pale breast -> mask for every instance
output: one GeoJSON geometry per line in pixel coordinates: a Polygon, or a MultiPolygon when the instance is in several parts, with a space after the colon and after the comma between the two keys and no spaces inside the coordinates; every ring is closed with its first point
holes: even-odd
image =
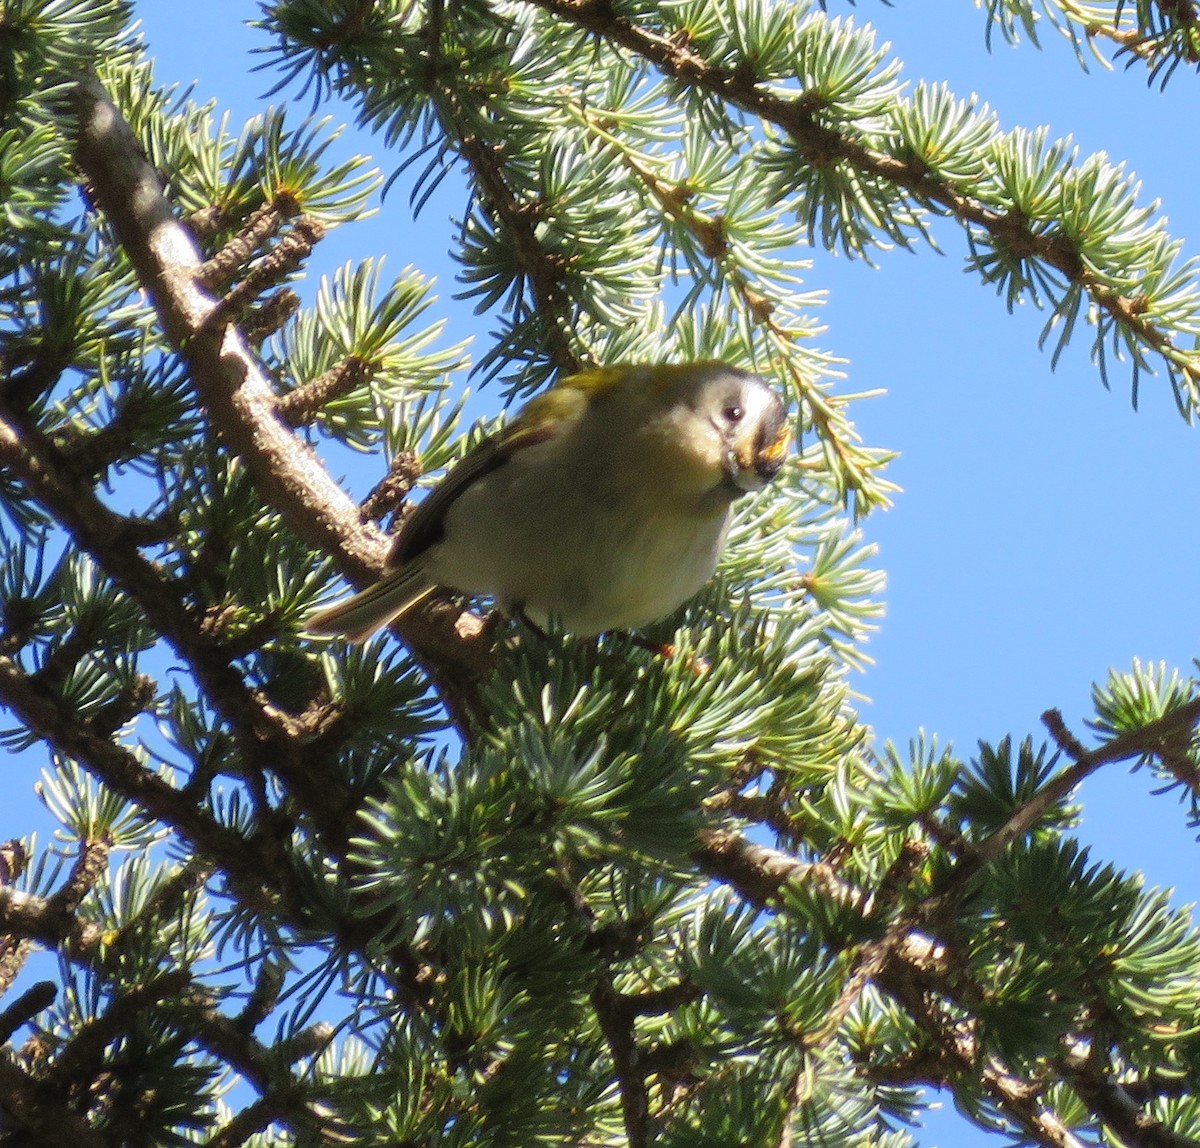
{"type": "Polygon", "coordinates": [[[644,625],[667,615],[699,590],[713,573],[722,548],[728,517],[727,504],[671,514],[644,499],[636,506],[579,481],[579,475],[555,474],[549,482],[544,462],[535,469],[508,464],[472,486],[447,510],[445,538],[428,552],[428,571],[438,581],[470,594],[493,597],[506,610],[522,609],[536,622],[545,625],[554,617],[571,633],[583,635],[644,625]]]}

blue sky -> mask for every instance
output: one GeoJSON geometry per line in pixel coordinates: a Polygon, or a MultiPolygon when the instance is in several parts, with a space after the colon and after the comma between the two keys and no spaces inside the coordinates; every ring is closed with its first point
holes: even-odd
{"type": "MultiPolygon", "coordinates": [[[[1200,556],[1193,516],[1183,507],[1200,474],[1196,431],[1179,417],[1164,379],[1143,382],[1136,413],[1120,374],[1106,393],[1080,339],[1053,371],[1036,344],[1045,316],[1028,309],[1009,315],[993,292],[962,272],[966,245],[953,226],[935,232],[944,254],[893,252],[871,269],[819,254],[810,281],[828,289],[826,346],[847,357],[854,389],[887,388],[887,397],[859,406],[858,426],[865,440],[901,451],[890,476],[904,488],[893,508],[866,523],[888,577],[887,608],[862,687],[874,700],[866,709],[880,734],[904,742],[920,725],[970,754],[979,738],[1043,736],[1039,713],[1054,705],[1083,736],[1092,682],[1136,659],[1165,661],[1186,672],[1200,649],[1187,588],[1200,556]]],[[[1200,254],[1199,160],[1184,139],[1194,118],[1194,78],[1180,73],[1162,94],[1135,72],[1078,69],[1068,45],[1049,34],[1042,50],[994,41],[992,55],[984,47],[984,15],[963,0],[919,6],[857,6],[892,43],[910,78],[944,79],[960,96],[975,91],[997,109],[1005,127],[1050,124],[1056,135],[1072,134],[1084,152],[1103,150],[1141,177],[1147,200],[1157,198],[1189,254],[1200,254]]],[[[1152,778],[1111,767],[1083,786],[1084,822],[1080,835],[1100,856],[1145,874],[1148,884],[1176,887],[1179,903],[1198,899],[1194,836],[1174,799],[1151,796],[1152,778]]],[[[921,1145],[969,1148],[999,1143],[947,1113],[926,1118],[921,1145]]]]}
{"type": "MultiPolygon", "coordinates": [[[[1196,432],[1179,418],[1164,380],[1146,380],[1136,414],[1120,372],[1106,393],[1080,339],[1054,371],[1036,343],[1045,316],[1027,310],[1010,316],[993,292],[962,272],[966,246],[956,226],[934,231],[943,251],[883,252],[874,267],[816,251],[807,286],[828,290],[823,347],[848,360],[846,390],[887,389],[887,396],[858,406],[858,425],[865,442],[901,452],[890,476],[903,487],[892,510],[872,516],[864,526],[888,575],[887,613],[869,650],[876,662],[858,684],[872,700],[863,709],[882,737],[904,742],[923,726],[968,755],[979,738],[1042,736],[1039,713],[1056,705],[1081,735],[1091,683],[1138,657],[1188,669],[1198,650],[1188,588],[1200,554],[1188,496],[1200,479],[1196,432]]],[[[995,39],[991,55],[984,45],[985,15],[966,0],[928,0],[919,5],[858,4],[854,18],[874,23],[905,65],[907,79],[945,80],[961,96],[975,91],[999,111],[1004,126],[1050,124],[1057,135],[1071,133],[1084,151],[1104,150],[1137,173],[1194,255],[1200,253],[1193,78],[1181,71],[1164,93],[1148,88],[1140,71],[1080,71],[1068,46],[1048,32],[1044,51],[995,39]]],[[[197,83],[196,95],[230,109],[234,125],[261,108],[260,96],[274,82],[247,52],[263,40],[241,24],[258,10],[246,0],[181,5],[175,0],[137,2],[161,82],[197,83]]],[[[1170,799],[1150,797],[1153,779],[1116,770],[1086,783],[1084,839],[1103,857],[1144,873],[1151,884],[1178,886],[1180,900],[1195,900],[1194,845],[1181,808],[1170,799]]],[[[320,248],[320,269],[386,252],[393,273],[409,262],[437,276],[452,338],[482,330],[466,304],[453,304],[453,265],[438,246],[449,232],[439,217],[413,229],[401,192],[374,221],[344,229],[320,248]]],[[[922,1146],[967,1147],[1001,1142],[935,1115],[920,1134],[922,1146]]],[[[346,148],[376,152],[385,171],[395,166],[369,138],[351,138],[346,148]]],[[[26,831],[19,808],[10,807],[3,837],[26,831]]]]}

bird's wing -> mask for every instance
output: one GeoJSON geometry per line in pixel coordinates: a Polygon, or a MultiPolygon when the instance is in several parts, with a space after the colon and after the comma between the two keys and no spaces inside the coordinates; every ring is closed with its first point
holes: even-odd
{"type": "Polygon", "coordinates": [[[396,568],[415,559],[440,540],[443,534],[445,514],[462,492],[483,476],[496,470],[521,450],[549,440],[577,421],[587,407],[587,398],[583,392],[572,387],[560,386],[530,401],[513,422],[492,436],[484,439],[451,468],[405,521],[396,536],[388,560],[388,567],[396,568]]]}

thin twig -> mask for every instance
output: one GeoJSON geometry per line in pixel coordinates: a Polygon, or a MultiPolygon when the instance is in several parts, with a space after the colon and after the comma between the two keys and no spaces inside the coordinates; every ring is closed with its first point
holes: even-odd
{"type": "Polygon", "coordinates": [[[53,1003],[57,995],[57,986],[51,981],[39,981],[22,993],[0,1013],[0,1045],[6,1044],[20,1027],[53,1003]]]}
{"type": "Polygon", "coordinates": [[[1015,840],[1027,833],[1053,805],[1062,800],[1088,776],[1103,765],[1162,752],[1163,743],[1186,732],[1194,736],[1194,728],[1200,720],[1200,696],[1139,728],[1127,731],[1090,750],[1085,750],[1079,741],[1068,733],[1058,711],[1048,710],[1042,719],[1063,750],[1074,759],[1074,763],[1049,782],[1033,797],[1012,814],[1008,820],[975,848],[959,865],[965,870],[977,871],[997,856],[1015,840]]]}
{"type": "Polygon", "coordinates": [[[635,1036],[633,1019],[614,990],[609,972],[605,969],[598,978],[591,995],[591,1001],[611,1056],[620,1095],[628,1148],[646,1148],[653,1143],[653,1128],[644,1066],[641,1061],[635,1036]]]}

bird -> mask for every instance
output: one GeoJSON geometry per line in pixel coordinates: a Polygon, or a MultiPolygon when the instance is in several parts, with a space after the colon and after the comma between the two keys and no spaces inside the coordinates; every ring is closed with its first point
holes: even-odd
{"type": "Polygon", "coordinates": [[[360,592],[317,611],[304,622],[308,634],[364,641],[440,587],[494,600],[504,613],[524,618],[540,631],[554,624],[579,637],[642,627],[665,617],[698,592],[713,575],[724,547],[734,502],[771,482],[783,467],[792,437],[787,411],[777,392],[756,374],[719,360],[682,363],[620,364],[574,373],[527,403],[509,424],[477,444],[438,481],[397,530],[382,576],[360,592]]]}

